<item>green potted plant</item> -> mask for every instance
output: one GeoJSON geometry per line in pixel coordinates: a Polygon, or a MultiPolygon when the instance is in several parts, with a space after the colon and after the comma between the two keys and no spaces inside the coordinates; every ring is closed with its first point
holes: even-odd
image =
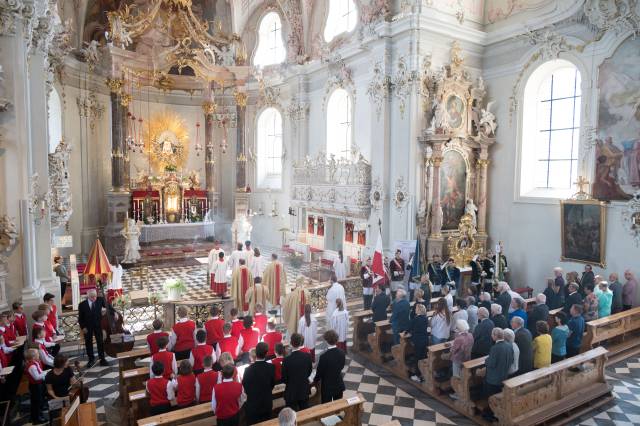
{"type": "Polygon", "coordinates": [[[178,278],[170,279],[165,280],[163,287],[167,295],[167,299],[173,301],[180,300],[181,296],[187,289],[186,285],[183,280],[178,278]]]}

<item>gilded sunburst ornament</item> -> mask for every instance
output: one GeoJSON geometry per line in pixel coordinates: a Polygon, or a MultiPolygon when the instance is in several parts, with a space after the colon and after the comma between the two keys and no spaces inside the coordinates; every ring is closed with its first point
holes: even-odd
{"type": "Polygon", "coordinates": [[[145,150],[149,153],[151,164],[157,172],[164,172],[166,168],[173,169],[183,169],[186,163],[188,154],[188,148],[190,140],[188,131],[185,124],[185,120],[179,115],[173,112],[167,111],[163,111],[152,116],[147,127],[145,127],[144,132],[145,150]]]}

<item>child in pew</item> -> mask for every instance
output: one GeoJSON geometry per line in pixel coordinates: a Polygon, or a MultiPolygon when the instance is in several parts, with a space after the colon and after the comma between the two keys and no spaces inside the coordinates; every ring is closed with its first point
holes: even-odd
{"type": "Polygon", "coordinates": [[[253,319],[251,315],[246,315],[243,320],[244,329],[240,332],[240,338],[242,339],[241,354],[241,359],[243,363],[247,363],[249,360],[249,352],[254,349],[259,341],[260,333],[258,329],[253,327],[253,319]]]}
{"type": "Polygon", "coordinates": [[[50,293],[46,293],[43,297],[43,302],[49,306],[49,311],[47,316],[47,320],[52,327],[56,335],[60,334],[58,331],[58,319],[57,317],[58,309],[55,303],[55,298],[54,294],[50,293]]]}
{"type": "Polygon", "coordinates": [[[240,408],[243,404],[246,398],[242,384],[234,380],[234,367],[228,364],[223,367],[222,374],[222,382],[214,385],[212,392],[212,398],[211,403],[212,409],[216,416],[216,424],[219,426],[238,426],[239,422],[239,414],[240,408]]]}
{"type": "Polygon", "coordinates": [[[182,360],[178,369],[178,374],[174,381],[174,387],[176,394],[176,400],[179,408],[185,408],[191,406],[196,400],[196,379],[191,364],[188,360],[182,360]]]}
{"type": "Polygon", "coordinates": [[[174,383],[165,377],[165,368],[162,362],[156,361],[152,363],[150,370],[150,376],[152,377],[146,382],[146,390],[150,397],[149,403],[150,407],[150,415],[153,416],[170,412],[175,399],[175,394],[174,383]]]}
{"type": "Polygon", "coordinates": [[[0,334],[0,369],[9,366],[11,363],[11,354],[15,349],[6,345],[4,336],[0,334]]]}
{"type": "Polygon", "coordinates": [[[243,320],[238,318],[238,309],[236,308],[231,308],[230,313],[231,320],[230,318],[230,320],[232,328],[231,329],[231,335],[232,335],[237,338],[240,338],[240,332],[244,329],[243,320]]]}
{"type": "Polygon", "coordinates": [[[196,376],[196,400],[199,403],[211,402],[211,391],[218,380],[219,373],[213,369],[214,362],[212,356],[206,356],[203,360],[204,371],[196,376]]]}
{"type": "Polygon", "coordinates": [[[282,362],[285,356],[285,347],[283,343],[277,343],[274,349],[275,353],[275,357],[269,361],[274,365],[275,369],[275,380],[276,384],[282,383],[282,362]]]}
{"type": "Polygon", "coordinates": [[[566,349],[566,343],[570,332],[567,323],[567,315],[563,312],[558,312],[555,316],[554,320],[556,325],[551,332],[552,342],[552,363],[556,363],[565,359],[567,354],[566,349]]]}
{"type": "MultiPolygon", "coordinates": [[[[235,365],[235,361],[234,360],[229,352],[224,352],[220,355],[218,363],[220,367],[221,372],[225,365],[232,365],[234,369],[233,379],[240,382],[238,370],[235,365]]],[[[217,383],[221,383],[223,378],[221,373],[219,373],[217,383]]]]}
{"type": "Polygon", "coordinates": [[[15,342],[17,338],[15,329],[11,323],[10,318],[14,315],[9,311],[0,313],[0,335],[4,336],[5,343],[10,346],[15,342]]]}
{"type": "Polygon", "coordinates": [[[35,336],[34,343],[38,345],[39,358],[45,369],[53,368],[54,364],[54,357],[50,354],[48,350],[50,346],[47,345],[53,345],[53,344],[45,340],[45,330],[42,328],[35,329],[35,336]]]}
{"type": "Polygon", "coordinates": [[[29,384],[31,415],[31,424],[38,424],[45,423],[44,412],[46,402],[45,397],[46,387],[45,389],[44,381],[46,376],[39,358],[39,352],[35,349],[29,349],[26,353],[26,359],[25,374],[27,377],[29,384]]]}
{"type": "Polygon", "coordinates": [[[266,333],[268,318],[264,313],[264,309],[262,304],[258,303],[255,307],[254,322],[254,327],[258,329],[261,337],[266,333]]]}
{"type": "Polygon", "coordinates": [[[147,345],[150,351],[151,355],[156,354],[159,350],[157,342],[159,338],[164,337],[169,338],[169,333],[162,330],[164,326],[163,322],[159,319],[155,319],[152,324],[153,332],[148,335],[146,339],[147,341],[147,345]]]}
{"type": "Polygon", "coordinates": [[[14,318],[13,324],[16,330],[18,336],[27,336],[27,322],[26,317],[23,311],[23,307],[21,302],[15,302],[11,305],[13,310],[15,319],[14,318]]]}
{"type": "Polygon", "coordinates": [[[215,354],[212,346],[211,346],[206,343],[206,339],[207,335],[204,329],[199,329],[196,333],[196,346],[192,349],[189,360],[195,374],[198,374],[202,372],[204,368],[203,361],[205,357],[215,357],[215,354]]]}
{"type": "Polygon", "coordinates": [[[276,330],[276,322],[274,318],[270,318],[267,324],[267,332],[261,337],[261,341],[267,343],[269,348],[267,354],[267,359],[273,358],[275,354],[275,348],[276,344],[282,342],[283,337],[281,333],[276,330]]]}
{"type": "MultiPolygon", "coordinates": [[[[162,374],[165,379],[170,380],[177,372],[177,363],[175,354],[167,350],[169,339],[163,336],[159,338],[157,342],[158,346],[158,352],[151,357],[150,366],[151,367],[157,362],[160,362],[163,366],[163,372],[162,374]]],[[[150,367],[150,377],[155,377],[155,374],[150,367]]]]}
{"type": "Polygon", "coordinates": [[[188,318],[188,310],[186,306],[179,306],[177,312],[179,319],[173,327],[170,335],[171,347],[172,351],[175,353],[177,361],[178,360],[188,359],[192,348],[194,347],[195,339],[196,323],[188,318]]]}
{"type": "Polygon", "coordinates": [[[55,341],[58,334],[56,329],[54,325],[51,321],[52,307],[47,303],[43,303],[38,306],[37,310],[44,311],[45,313],[45,317],[43,320],[44,325],[47,332],[47,338],[51,341],[55,341]]]}
{"type": "Polygon", "coordinates": [[[230,323],[226,323],[223,329],[224,337],[218,344],[216,348],[216,358],[220,359],[222,353],[227,353],[231,356],[233,360],[237,359],[243,346],[242,337],[237,337],[232,335],[232,326],[230,323]]]}
{"type": "Polygon", "coordinates": [[[211,346],[215,348],[218,343],[224,336],[224,319],[219,316],[220,312],[218,307],[214,305],[210,310],[210,318],[205,322],[204,326],[207,336],[206,343],[211,346]]]}

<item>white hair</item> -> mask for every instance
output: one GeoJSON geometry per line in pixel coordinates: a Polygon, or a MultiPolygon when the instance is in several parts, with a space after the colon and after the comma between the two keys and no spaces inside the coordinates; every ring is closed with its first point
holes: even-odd
{"type": "Polygon", "coordinates": [[[491,304],[491,313],[495,315],[503,313],[502,312],[502,306],[498,304],[494,303],[495,304],[491,304]]]}
{"type": "Polygon", "coordinates": [[[469,328],[468,322],[462,319],[458,319],[456,322],[456,324],[455,328],[460,332],[466,332],[470,329],[469,328]]]}
{"type": "Polygon", "coordinates": [[[284,407],[279,413],[278,418],[279,426],[295,426],[297,421],[297,415],[295,411],[288,407],[284,407]]]}
{"type": "Polygon", "coordinates": [[[489,311],[484,307],[480,307],[478,310],[478,318],[488,318],[489,316],[489,311]]]}
{"type": "Polygon", "coordinates": [[[546,302],[546,295],[542,293],[539,293],[536,297],[536,302],[540,304],[545,304],[546,302]]]}
{"type": "Polygon", "coordinates": [[[481,300],[489,300],[491,299],[491,295],[487,292],[482,292],[480,296],[481,300]]]}
{"type": "Polygon", "coordinates": [[[552,270],[555,272],[563,272],[563,268],[560,267],[556,267],[552,270]]]}
{"type": "Polygon", "coordinates": [[[502,329],[498,327],[494,327],[492,331],[492,335],[496,340],[500,340],[504,339],[504,334],[503,329],[502,329]]]}
{"type": "Polygon", "coordinates": [[[502,330],[504,331],[503,332],[504,340],[508,342],[513,343],[515,339],[515,334],[512,329],[506,328],[502,330]]]}
{"type": "Polygon", "coordinates": [[[406,291],[403,289],[398,289],[396,293],[396,298],[406,297],[406,291]]]}
{"type": "Polygon", "coordinates": [[[87,293],[88,297],[90,295],[96,295],[97,297],[97,293],[96,289],[91,289],[90,290],[89,289],[87,293]]]}
{"type": "Polygon", "coordinates": [[[518,329],[524,325],[524,321],[522,317],[518,316],[513,316],[511,320],[512,323],[516,323],[518,329]]]}

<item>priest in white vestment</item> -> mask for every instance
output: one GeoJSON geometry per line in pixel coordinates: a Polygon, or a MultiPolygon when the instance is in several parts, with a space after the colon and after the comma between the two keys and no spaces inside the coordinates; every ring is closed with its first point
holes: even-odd
{"type": "Polygon", "coordinates": [[[333,268],[335,273],[338,280],[342,280],[346,278],[348,274],[347,273],[349,267],[341,249],[338,253],[338,257],[334,260],[333,264],[333,268]]]}
{"type": "Polygon", "coordinates": [[[286,293],[287,278],[285,268],[282,262],[278,261],[278,256],[274,252],[271,256],[273,261],[265,268],[263,275],[263,283],[269,289],[270,299],[271,306],[281,305],[283,299],[286,293]]]}
{"type": "Polygon", "coordinates": [[[267,265],[267,261],[265,257],[261,255],[259,248],[254,248],[253,253],[252,261],[250,262],[249,267],[255,280],[258,277],[262,278],[267,265]]]}
{"type": "Polygon", "coordinates": [[[338,282],[335,273],[331,273],[331,280],[332,284],[327,293],[326,298],[327,302],[326,311],[326,318],[328,323],[330,323],[333,313],[336,308],[336,300],[339,299],[345,301],[346,299],[344,287],[338,282]]]}
{"type": "Polygon", "coordinates": [[[259,304],[266,308],[269,297],[269,293],[268,289],[261,282],[261,277],[254,277],[254,284],[247,290],[245,295],[245,299],[249,305],[249,312],[252,317],[255,313],[255,306],[259,304]]]}
{"type": "Polygon", "coordinates": [[[237,269],[239,266],[239,260],[241,259],[245,260],[245,264],[246,262],[246,253],[243,249],[243,247],[242,243],[238,243],[237,246],[236,250],[233,250],[229,258],[229,267],[232,271],[237,269]]]}
{"type": "Polygon", "coordinates": [[[218,254],[218,259],[214,264],[210,266],[211,271],[210,274],[210,287],[213,292],[219,297],[224,297],[227,291],[227,282],[228,280],[227,275],[228,267],[228,263],[225,257],[224,251],[220,251],[218,254]]]}
{"type": "Polygon", "coordinates": [[[253,261],[254,254],[254,250],[252,246],[251,247],[252,242],[248,240],[246,241],[245,242],[244,253],[247,267],[251,269],[253,261]]]}
{"type": "Polygon", "coordinates": [[[344,299],[338,298],[336,301],[336,308],[333,312],[330,321],[331,328],[338,334],[338,342],[337,346],[343,350],[346,354],[347,347],[346,344],[347,340],[347,336],[349,321],[349,315],[344,302],[344,299]]]}
{"type": "Polygon", "coordinates": [[[296,280],[296,286],[286,297],[282,307],[282,312],[289,336],[298,331],[299,320],[304,314],[306,305],[310,303],[310,293],[304,287],[304,278],[300,275],[296,280]]]}

